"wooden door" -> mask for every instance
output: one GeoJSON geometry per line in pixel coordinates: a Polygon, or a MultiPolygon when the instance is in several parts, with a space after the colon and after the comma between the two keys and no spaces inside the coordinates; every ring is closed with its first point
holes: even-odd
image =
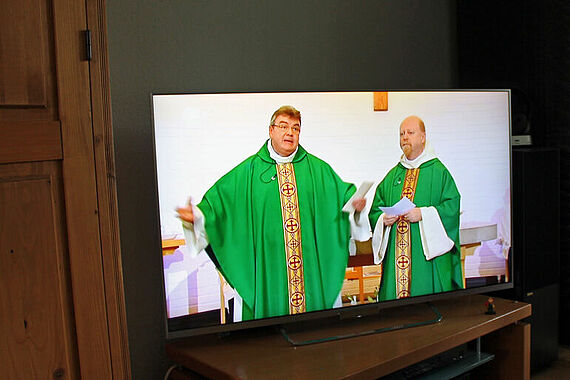
{"type": "Polygon", "coordinates": [[[3,379],[97,379],[130,378],[128,356],[114,197],[114,182],[107,180],[113,165],[110,127],[102,128],[108,106],[105,41],[104,8],[100,0],[1,0],[0,5],[0,364],[3,379]],[[85,33],[89,19],[96,20],[95,31],[98,59],[87,61],[85,33]],[[94,77],[100,82],[93,85],[94,77]]]}

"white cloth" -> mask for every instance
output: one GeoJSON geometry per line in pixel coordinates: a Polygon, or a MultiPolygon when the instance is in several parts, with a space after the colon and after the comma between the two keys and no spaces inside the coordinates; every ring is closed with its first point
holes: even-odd
{"type": "Polygon", "coordinates": [[[430,260],[438,256],[440,256],[450,251],[453,247],[455,243],[448,236],[440,218],[436,208],[432,206],[420,208],[422,215],[422,220],[419,221],[420,234],[424,253],[426,260],[430,260]]]}
{"type": "Polygon", "coordinates": [[[349,220],[351,228],[351,240],[362,241],[366,241],[370,239],[371,235],[371,230],[368,215],[369,208],[363,210],[360,212],[353,212],[355,211],[349,213],[349,220]]]}
{"type": "Polygon", "coordinates": [[[403,153],[401,157],[400,162],[404,167],[408,169],[412,169],[419,168],[422,164],[435,158],[437,158],[434,151],[427,139],[425,144],[424,149],[417,158],[413,160],[409,160],[403,153]]]}
{"type": "Polygon", "coordinates": [[[373,232],[372,239],[372,244],[374,263],[377,265],[383,261],[385,254],[391,230],[391,226],[384,226],[384,214],[381,214],[377,222],[373,232]]]}
{"type": "Polygon", "coordinates": [[[277,153],[272,146],[270,138],[267,143],[267,147],[271,158],[276,161],[277,164],[289,163],[292,162],[297,152],[298,148],[291,154],[288,156],[282,156],[277,153]]]}
{"type": "Polygon", "coordinates": [[[185,239],[185,247],[186,253],[190,255],[191,258],[194,258],[208,246],[209,242],[205,228],[205,217],[199,208],[194,205],[191,205],[194,217],[194,223],[182,222],[185,239]]]}
{"type": "Polygon", "coordinates": [[[243,303],[243,299],[241,298],[237,292],[235,292],[234,299],[233,318],[233,322],[240,322],[242,321],[243,303]]]}

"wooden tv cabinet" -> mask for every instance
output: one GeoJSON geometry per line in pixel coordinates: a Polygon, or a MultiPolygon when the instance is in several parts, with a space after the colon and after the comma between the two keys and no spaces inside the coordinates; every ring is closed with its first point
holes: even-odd
{"type": "MultiPolygon", "coordinates": [[[[479,338],[483,352],[494,354],[495,358],[477,369],[479,373],[476,378],[511,379],[530,379],[530,325],[519,321],[531,315],[531,306],[525,303],[495,298],[495,315],[485,315],[487,297],[482,295],[470,295],[431,302],[443,316],[442,321],[434,324],[302,346],[291,346],[275,328],[263,328],[234,332],[226,336],[214,334],[189,338],[165,345],[168,357],[183,368],[172,372],[169,379],[256,379],[279,378],[306,379],[376,379],[479,338]]],[[[290,332],[297,339],[310,339],[370,330],[411,322],[415,319],[433,319],[433,313],[426,303],[381,310],[380,316],[367,317],[328,324],[318,323],[319,327],[290,332]]]]}

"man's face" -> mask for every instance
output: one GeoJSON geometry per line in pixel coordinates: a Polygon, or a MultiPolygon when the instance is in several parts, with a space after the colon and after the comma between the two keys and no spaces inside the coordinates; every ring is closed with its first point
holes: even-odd
{"type": "Polygon", "coordinates": [[[277,116],[273,125],[269,127],[269,134],[273,148],[280,156],[288,156],[294,152],[297,148],[299,143],[300,121],[287,115],[281,115],[277,116]]]}
{"type": "Polygon", "coordinates": [[[400,127],[400,146],[405,155],[409,160],[413,160],[419,156],[423,151],[425,144],[425,132],[422,132],[417,118],[410,117],[403,121],[400,127]]]}

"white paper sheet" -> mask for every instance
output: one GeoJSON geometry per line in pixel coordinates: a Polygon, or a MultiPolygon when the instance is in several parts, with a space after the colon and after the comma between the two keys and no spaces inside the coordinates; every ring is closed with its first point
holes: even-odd
{"type": "Polygon", "coordinates": [[[385,214],[393,216],[398,216],[402,215],[406,213],[415,207],[416,207],[414,203],[410,201],[407,197],[404,197],[394,205],[391,207],[379,207],[385,214]]]}

